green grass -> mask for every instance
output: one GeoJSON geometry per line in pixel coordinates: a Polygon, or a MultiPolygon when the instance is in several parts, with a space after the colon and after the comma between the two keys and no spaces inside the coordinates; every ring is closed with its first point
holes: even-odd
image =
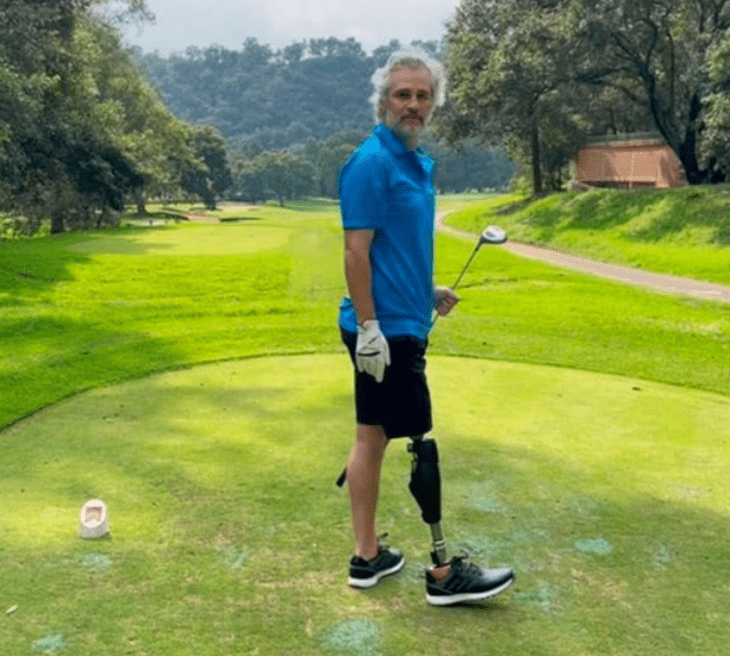
{"type": "Polygon", "coordinates": [[[609,262],[637,267],[652,271],[686,276],[730,285],[730,191],[722,187],[693,187],[666,190],[597,190],[553,195],[529,204],[517,196],[495,196],[487,201],[472,204],[451,214],[447,220],[448,224],[478,233],[490,222],[500,223],[515,241],[545,245],[609,262]]]}
{"type": "Polygon", "coordinates": [[[334,347],[337,298],[343,290],[341,273],[335,263],[342,238],[330,214],[284,212],[266,207],[269,219],[253,222],[214,224],[183,224],[165,227],[130,227],[93,234],[68,234],[51,238],[0,243],[0,297],[2,304],[0,386],[5,392],[0,399],[0,427],[77,391],[163,369],[206,361],[266,353],[311,351],[334,347]],[[290,331],[293,322],[299,324],[295,336],[290,331]]]}
{"type": "Polygon", "coordinates": [[[436,356],[429,361],[445,484],[444,524],[452,551],[467,547],[481,563],[513,565],[519,575],[516,587],[492,603],[472,608],[432,609],[425,605],[422,575],[429,537],[406,487],[409,459],[401,441],[391,447],[384,473],[380,524],[409,555],[404,574],[365,594],[347,589],[344,570],[351,548],[347,495],[332,484],[347,453],[352,424],[349,372],[344,354],[264,358],[201,366],[98,389],[60,403],[5,431],[4,439],[16,447],[4,453],[0,494],[4,500],[1,603],[19,608],[3,619],[2,653],[27,653],[37,641],[59,635],[73,654],[416,654],[427,639],[430,653],[493,654],[713,654],[730,636],[725,617],[727,581],[720,576],[729,555],[728,437],[719,437],[730,420],[730,398],[638,380],[548,367],[436,356]],[[79,501],[100,496],[108,503],[111,538],[84,543],[75,536],[79,501]]]}
{"type": "MultiPolygon", "coordinates": [[[[455,316],[441,319],[432,338],[430,368],[445,484],[445,525],[452,548],[470,547],[482,563],[514,565],[519,577],[515,589],[482,608],[431,609],[425,605],[420,571],[429,538],[407,489],[408,458],[402,443],[392,448],[384,475],[381,526],[410,557],[405,574],[363,595],[346,588],[343,569],[352,548],[347,499],[332,483],[347,456],[352,428],[350,373],[336,330],[337,304],[344,291],[337,209],[326,202],[288,207],[258,206],[254,220],[143,226],[0,243],[0,653],[95,654],[423,654],[715,654],[730,637],[724,617],[730,530],[727,481],[730,410],[730,306],[638,290],[520,258],[500,249],[483,249],[464,279],[455,316]],[[80,504],[99,495],[110,507],[112,538],[85,543],[75,535],[80,504]]],[[[491,221],[506,224],[518,214],[492,214],[505,198],[441,198],[441,208],[472,212],[475,234],[491,221]]],[[[437,243],[437,279],[449,285],[471,251],[474,242],[440,234],[437,243]]],[[[672,252],[663,238],[650,246],[672,252]]]]}

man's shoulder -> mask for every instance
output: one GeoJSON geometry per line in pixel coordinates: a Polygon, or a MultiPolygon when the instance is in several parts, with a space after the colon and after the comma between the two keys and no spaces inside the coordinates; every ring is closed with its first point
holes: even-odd
{"type": "Polygon", "coordinates": [[[357,147],[343,166],[342,173],[357,170],[359,174],[366,170],[371,173],[389,166],[391,158],[389,151],[383,147],[376,135],[372,134],[357,147]]]}
{"type": "Polygon", "coordinates": [[[359,145],[355,150],[352,155],[353,158],[367,159],[371,160],[378,159],[388,159],[390,155],[389,151],[383,144],[375,132],[373,132],[370,136],[363,141],[359,145]]]}

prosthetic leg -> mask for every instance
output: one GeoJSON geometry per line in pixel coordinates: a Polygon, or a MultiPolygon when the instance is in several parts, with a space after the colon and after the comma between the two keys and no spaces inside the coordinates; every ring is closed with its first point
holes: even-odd
{"type": "Polygon", "coordinates": [[[435,440],[421,436],[414,437],[408,447],[413,456],[409,489],[416,500],[422,512],[422,518],[430,527],[433,543],[432,560],[437,567],[447,564],[445,541],[441,529],[441,482],[438,461],[438,452],[435,440]]]}
{"type": "MultiPolygon", "coordinates": [[[[422,512],[422,518],[430,527],[433,543],[432,560],[435,566],[439,567],[447,564],[445,541],[441,529],[441,482],[438,461],[438,452],[435,440],[421,436],[411,437],[411,442],[408,446],[408,451],[412,453],[411,480],[409,484],[409,489],[416,500],[422,512]]],[[[346,479],[347,467],[336,481],[337,487],[342,487],[346,479]]]]}

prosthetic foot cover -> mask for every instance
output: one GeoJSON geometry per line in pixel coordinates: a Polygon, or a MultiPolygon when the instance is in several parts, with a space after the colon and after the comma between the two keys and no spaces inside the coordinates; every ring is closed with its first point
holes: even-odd
{"type": "Polygon", "coordinates": [[[420,437],[414,439],[409,448],[413,455],[411,478],[409,489],[416,500],[422,512],[423,521],[429,524],[439,523],[441,519],[441,483],[438,462],[438,452],[436,443],[433,439],[420,437]]]}

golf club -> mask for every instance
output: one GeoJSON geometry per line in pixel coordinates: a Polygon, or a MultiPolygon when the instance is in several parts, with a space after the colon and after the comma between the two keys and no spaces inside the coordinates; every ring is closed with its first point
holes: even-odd
{"type": "MultiPolygon", "coordinates": [[[[506,232],[497,226],[492,225],[487,227],[481,234],[470,256],[450,289],[454,292],[473,259],[483,244],[487,244],[498,245],[507,242],[507,237],[506,232]]],[[[432,321],[432,328],[440,314],[436,313],[432,321]]]]}

